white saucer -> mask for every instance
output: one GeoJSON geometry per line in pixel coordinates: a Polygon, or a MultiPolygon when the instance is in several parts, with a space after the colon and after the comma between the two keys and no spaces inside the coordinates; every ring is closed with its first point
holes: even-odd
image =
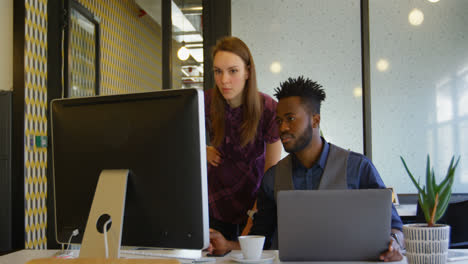
{"type": "Polygon", "coordinates": [[[275,255],[272,253],[262,253],[261,258],[257,260],[252,260],[244,259],[244,257],[242,253],[232,253],[229,255],[230,259],[231,259],[237,262],[244,263],[254,264],[259,263],[270,262],[274,260],[275,259],[275,255]]]}

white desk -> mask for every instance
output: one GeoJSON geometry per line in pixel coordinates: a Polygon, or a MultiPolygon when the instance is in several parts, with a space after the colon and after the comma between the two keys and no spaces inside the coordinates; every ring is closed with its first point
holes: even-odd
{"type": "MultiPolygon", "coordinates": [[[[44,258],[53,256],[58,250],[22,250],[4,256],[0,256],[0,264],[23,264],[30,260],[37,258],[44,258]]],[[[229,258],[229,254],[226,257],[216,258],[216,263],[233,264],[237,263],[229,258]]],[[[338,264],[343,264],[347,263],[354,264],[363,263],[361,262],[320,262],[320,263],[338,264]]],[[[289,264],[305,264],[309,262],[283,262],[289,264]]],[[[403,261],[397,262],[391,262],[397,264],[407,264],[405,258],[403,261]]],[[[282,263],[278,260],[277,256],[273,263],[273,264],[277,264],[282,263]]],[[[468,263],[468,262],[453,262],[457,264],[462,263],[468,263]]],[[[267,251],[269,252],[273,252],[277,255],[278,251],[267,251]]],[[[369,262],[372,263],[383,263],[381,262],[369,262]]],[[[236,253],[240,251],[232,251],[236,253]]],[[[212,263],[211,261],[207,264],[212,263]]],[[[319,262],[315,262],[315,263],[319,263],[319,262]]]]}
{"type": "Polygon", "coordinates": [[[417,210],[417,204],[402,204],[395,206],[395,207],[400,217],[403,216],[416,216],[417,210]]]}
{"type": "MultiPolygon", "coordinates": [[[[27,261],[38,258],[45,258],[55,256],[53,255],[59,251],[57,250],[22,250],[4,256],[0,256],[0,264],[25,264],[27,261]]],[[[358,264],[363,262],[282,262],[285,264],[298,264],[317,263],[340,264],[358,264]]],[[[229,254],[226,257],[216,258],[216,264],[238,264],[229,258],[229,254]]],[[[278,258],[278,251],[266,251],[268,252],[272,252],[277,256],[273,262],[266,262],[263,264],[278,264],[282,263],[278,258]]],[[[449,262],[447,263],[460,264],[468,264],[468,260],[461,260],[463,261],[449,262]]],[[[401,261],[397,262],[390,262],[397,264],[407,264],[406,258],[401,261]]],[[[464,251],[468,252],[468,249],[462,249],[456,251],[464,251]]],[[[377,261],[375,262],[364,262],[366,263],[384,263],[377,261]]],[[[233,251],[233,253],[239,253],[239,251],[233,251]]],[[[213,262],[209,262],[206,264],[215,263],[213,262]]]]}

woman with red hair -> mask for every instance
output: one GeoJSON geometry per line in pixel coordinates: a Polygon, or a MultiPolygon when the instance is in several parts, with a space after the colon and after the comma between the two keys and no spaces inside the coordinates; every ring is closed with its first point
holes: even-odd
{"type": "Polygon", "coordinates": [[[210,227],[219,231],[227,238],[231,240],[237,240],[248,219],[247,211],[252,208],[265,171],[280,160],[282,146],[280,142],[277,126],[275,122],[277,102],[269,96],[258,91],[256,77],[255,65],[249,49],[243,41],[235,37],[226,37],[218,41],[213,51],[213,67],[215,83],[215,88],[205,91],[205,103],[206,127],[210,136],[210,140],[207,147],[208,173],[208,182],[210,213],[210,227]]]}

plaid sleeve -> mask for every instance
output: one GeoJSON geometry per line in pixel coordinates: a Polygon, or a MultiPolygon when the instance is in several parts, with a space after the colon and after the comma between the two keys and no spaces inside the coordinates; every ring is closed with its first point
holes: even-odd
{"type": "Polygon", "coordinates": [[[262,94],[264,99],[263,120],[263,129],[264,141],[269,144],[273,143],[279,140],[279,132],[277,124],[275,120],[276,116],[276,111],[277,103],[274,99],[269,96],[265,94],[262,94]]]}

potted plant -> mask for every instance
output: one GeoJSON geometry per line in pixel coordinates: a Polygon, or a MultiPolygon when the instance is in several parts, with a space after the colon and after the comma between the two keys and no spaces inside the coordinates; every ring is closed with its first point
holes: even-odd
{"type": "Polygon", "coordinates": [[[445,263],[447,257],[450,233],[450,226],[436,223],[444,214],[448,206],[452,191],[452,187],[454,180],[455,170],[460,159],[459,157],[454,165],[454,157],[452,157],[447,173],[442,181],[438,184],[436,183],[434,169],[430,167],[430,158],[428,154],[426,168],[426,182],[425,186],[418,182],[410,171],[403,157],[400,157],[407,172],[418,191],[418,202],[424,214],[426,222],[425,224],[408,224],[403,226],[403,232],[405,236],[405,242],[406,246],[408,263],[428,264],[433,263],[445,263]]]}

